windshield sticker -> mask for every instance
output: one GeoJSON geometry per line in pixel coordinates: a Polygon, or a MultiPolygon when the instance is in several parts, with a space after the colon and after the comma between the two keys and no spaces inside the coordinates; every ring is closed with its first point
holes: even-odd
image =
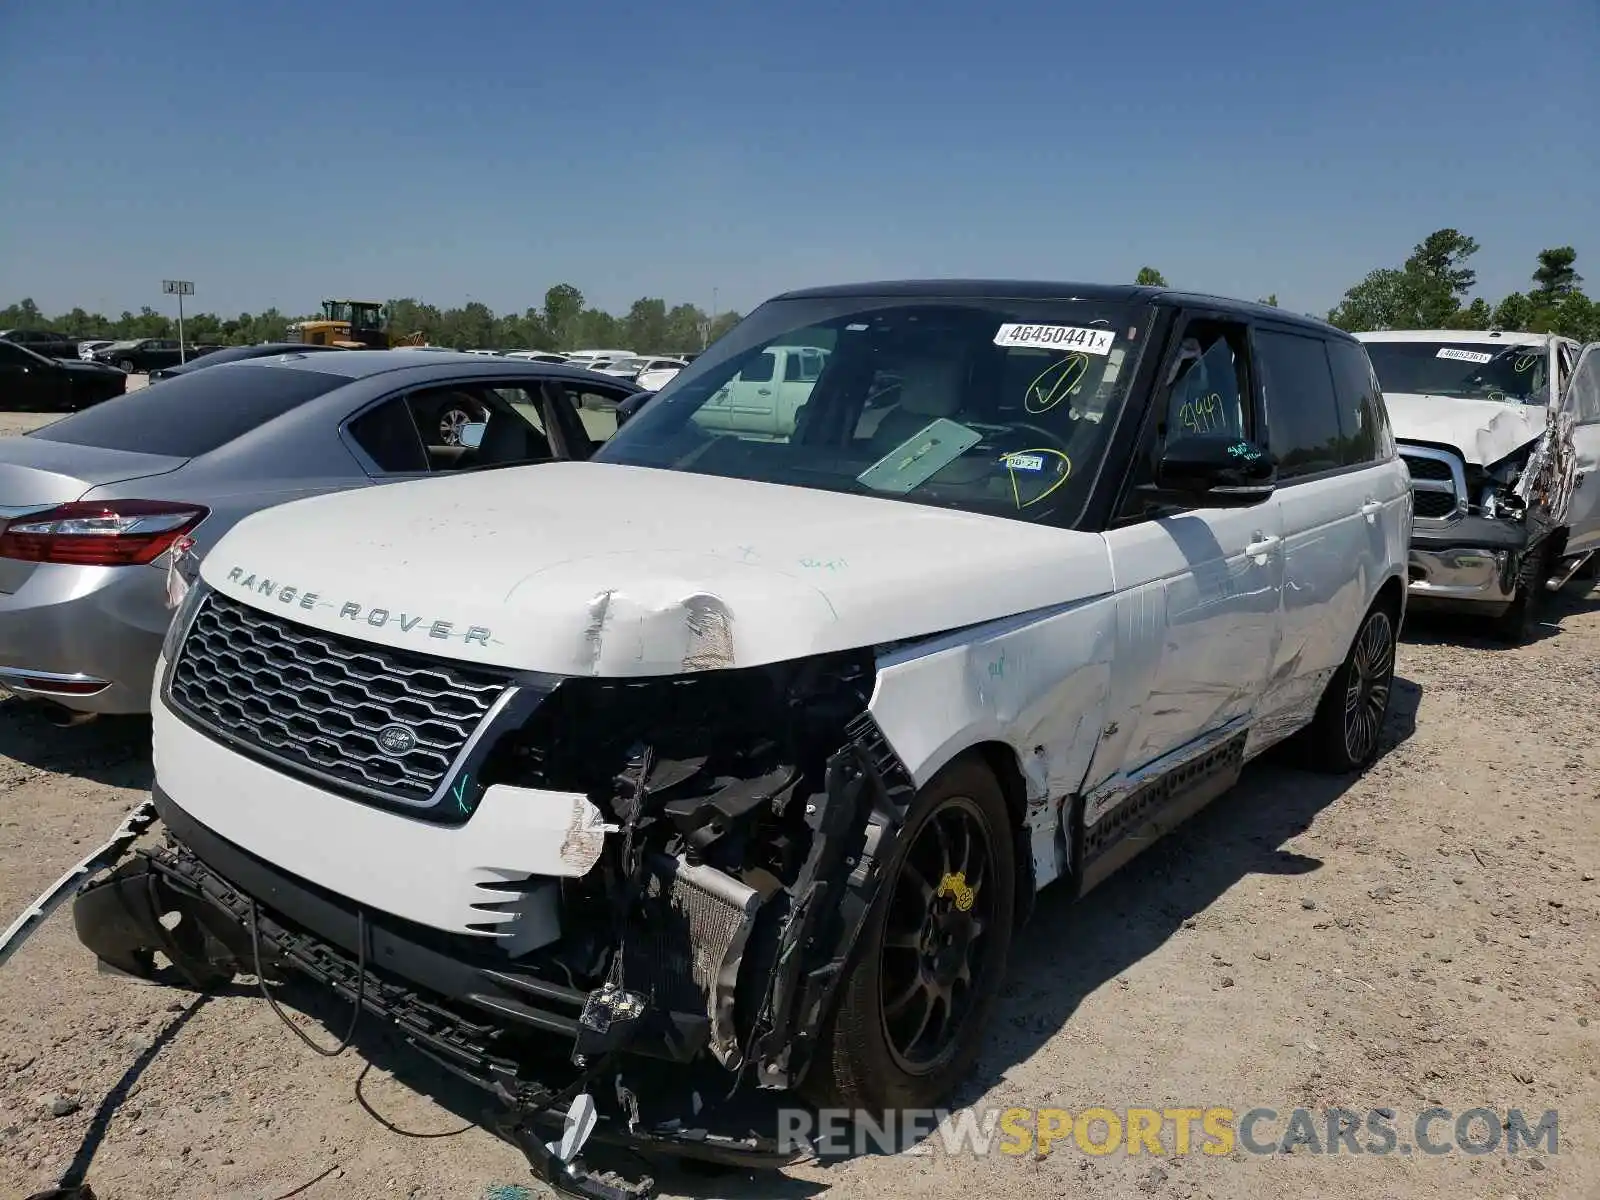
{"type": "Polygon", "coordinates": [[[1007,469],[1016,508],[1020,510],[1041,502],[1069,480],[1072,469],[1071,460],[1064,451],[1046,447],[1014,452],[1003,457],[1000,461],[1007,469]]]}
{"type": "Polygon", "coordinates": [[[1520,374],[1529,372],[1537,363],[1540,357],[1536,354],[1523,354],[1516,359],[1513,364],[1514,372],[1520,374]]]}
{"type": "Polygon", "coordinates": [[[1115,336],[1110,329],[1066,326],[1007,323],[1001,325],[994,337],[994,344],[1005,347],[1077,351],[1099,355],[1109,355],[1115,336]]]}
{"type": "Polygon", "coordinates": [[[1042,472],[1045,468],[1044,455],[1037,453],[1019,453],[1006,454],[1001,461],[1010,471],[1035,472],[1042,472]]]}
{"type": "Polygon", "coordinates": [[[979,432],[947,418],[937,418],[912,437],[903,442],[857,476],[857,481],[875,490],[900,494],[908,493],[924,483],[982,440],[979,432]]]}
{"type": "Polygon", "coordinates": [[[1495,355],[1491,353],[1464,350],[1451,347],[1442,347],[1437,354],[1438,358],[1481,364],[1491,362],[1495,355]]]}
{"type": "Polygon", "coordinates": [[[1089,361],[1085,354],[1074,352],[1066,357],[1051,363],[1029,384],[1024,397],[1024,408],[1031,415],[1042,415],[1056,407],[1079,387],[1088,371],[1089,361]]]}

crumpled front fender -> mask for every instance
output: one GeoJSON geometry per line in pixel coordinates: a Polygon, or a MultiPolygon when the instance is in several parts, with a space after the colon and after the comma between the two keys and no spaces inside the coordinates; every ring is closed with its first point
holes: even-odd
{"type": "Polygon", "coordinates": [[[109,969],[154,982],[183,984],[198,991],[210,990],[232,980],[249,948],[239,929],[220,922],[206,910],[211,907],[171,886],[142,853],[117,867],[110,875],[86,885],[73,902],[73,920],[78,939],[109,969]],[[169,972],[158,967],[155,956],[158,951],[172,964],[169,972]]]}

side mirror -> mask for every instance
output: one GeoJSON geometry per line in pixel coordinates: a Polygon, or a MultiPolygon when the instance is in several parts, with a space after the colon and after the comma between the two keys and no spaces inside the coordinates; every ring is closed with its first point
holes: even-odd
{"type": "Polygon", "coordinates": [[[1156,467],[1154,488],[1142,489],[1156,493],[1156,498],[1201,508],[1246,507],[1263,502],[1273,495],[1277,479],[1274,459],[1263,447],[1244,439],[1222,434],[1198,434],[1179,438],[1167,446],[1156,467]]]}
{"type": "Polygon", "coordinates": [[[460,443],[464,448],[475,449],[481,446],[488,422],[470,422],[461,426],[459,432],[460,443]]]}
{"type": "Polygon", "coordinates": [[[621,428],[624,423],[629,419],[650,399],[656,394],[652,391],[645,391],[632,394],[616,406],[614,414],[617,428],[621,428]]]}

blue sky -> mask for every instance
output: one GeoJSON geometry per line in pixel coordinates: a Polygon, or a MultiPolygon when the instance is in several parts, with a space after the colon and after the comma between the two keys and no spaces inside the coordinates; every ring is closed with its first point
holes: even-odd
{"type": "Polygon", "coordinates": [[[1525,286],[1539,248],[1570,243],[1600,292],[1600,15],[1597,0],[1396,0],[1092,3],[817,0],[805,5],[710,0],[371,4],[10,0],[0,17],[0,305],[30,294],[45,310],[162,307],[161,278],[195,279],[197,309],[307,311],[326,295],[414,296],[445,305],[477,298],[498,311],[538,305],[547,285],[566,280],[614,312],[644,294],[744,310],[783,288],[866,278],[967,275],[1118,281],[1150,262],[1176,284],[1322,312],[1371,267],[1397,264],[1429,230],[1452,225],[1478,238],[1480,289],[1493,297],[1525,286]]]}

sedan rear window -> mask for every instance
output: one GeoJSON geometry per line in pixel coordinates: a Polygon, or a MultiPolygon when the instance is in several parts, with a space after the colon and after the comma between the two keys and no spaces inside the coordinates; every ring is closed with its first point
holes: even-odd
{"type": "Polygon", "coordinates": [[[84,410],[35,431],[31,436],[72,444],[186,458],[208,453],[265,423],[349,381],[344,375],[239,362],[166,379],[84,410]]]}

